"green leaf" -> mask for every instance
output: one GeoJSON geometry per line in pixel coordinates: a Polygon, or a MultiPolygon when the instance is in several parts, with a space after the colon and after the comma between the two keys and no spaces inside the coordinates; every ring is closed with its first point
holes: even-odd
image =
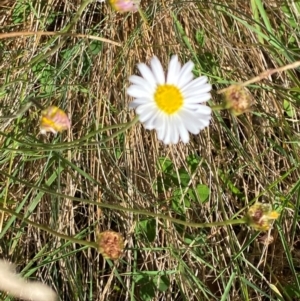
{"type": "Polygon", "coordinates": [[[26,21],[28,16],[30,12],[30,7],[29,3],[26,3],[26,1],[16,1],[16,5],[14,5],[12,12],[12,21],[15,25],[16,24],[22,23],[26,21]]]}
{"type": "Polygon", "coordinates": [[[300,292],[298,287],[294,284],[290,284],[286,285],[284,289],[285,289],[286,294],[292,298],[300,298],[300,292]]]}
{"type": "Polygon", "coordinates": [[[191,206],[191,200],[189,194],[187,194],[183,199],[182,196],[182,191],[179,187],[178,189],[175,189],[172,195],[172,207],[175,212],[181,214],[185,212],[185,210],[190,208],[191,206]]]}
{"type": "Polygon", "coordinates": [[[158,193],[163,193],[164,191],[164,184],[163,186],[164,181],[163,181],[162,177],[158,176],[156,180],[153,184],[154,189],[157,190],[158,193]]]}
{"type": "Polygon", "coordinates": [[[231,192],[238,197],[242,199],[244,199],[244,195],[234,184],[230,179],[228,175],[224,173],[220,170],[218,170],[218,173],[220,177],[224,183],[231,192]]]}
{"type": "Polygon", "coordinates": [[[49,64],[45,61],[42,61],[38,63],[34,65],[33,64],[32,70],[34,74],[38,77],[41,86],[40,90],[47,93],[51,93],[51,92],[53,88],[53,79],[55,76],[56,72],[55,67],[49,64]]]}
{"type": "Polygon", "coordinates": [[[143,275],[143,276],[138,282],[138,290],[140,297],[141,300],[144,301],[148,301],[152,300],[155,296],[155,287],[153,281],[149,279],[150,278],[145,275],[143,275]]]}
{"type": "Polygon", "coordinates": [[[189,167],[190,167],[191,173],[194,173],[195,171],[198,167],[200,165],[201,157],[197,155],[192,155],[188,156],[186,160],[189,167]]]}
{"type": "Polygon", "coordinates": [[[189,198],[184,198],[184,204],[186,209],[189,209],[191,206],[191,202],[189,198]]]}
{"type": "Polygon", "coordinates": [[[182,205],[180,203],[180,197],[177,196],[179,195],[175,195],[179,192],[177,191],[175,191],[174,194],[175,194],[173,199],[172,197],[172,200],[171,205],[173,210],[178,214],[180,214],[180,215],[184,213],[184,209],[182,205]]]}
{"type": "Polygon", "coordinates": [[[210,191],[209,187],[203,184],[198,184],[196,187],[196,191],[199,198],[202,203],[203,203],[208,200],[210,192],[210,191]]]}
{"type": "Polygon", "coordinates": [[[207,186],[203,184],[198,184],[195,189],[190,188],[188,191],[188,194],[191,200],[192,200],[195,202],[199,200],[200,200],[201,203],[203,203],[208,200],[209,194],[210,194],[210,190],[209,190],[208,186],[207,186]]]}
{"type": "Polygon", "coordinates": [[[154,219],[146,219],[148,220],[143,220],[138,223],[138,233],[142,233],[142,234],[146,235],[147,238],[149,242],[153,242],[155,240],[156,236],[156,220],[154,219]]]}
{"type": "Polygon", "coordinates": [[[204,46],[205,42],[205,32],[202,28],[201,30],[197,30],[196,32],[196,36],[195,37],[198,44],[202,47],[204,46]]]}
{"type": "MultiPolygon", "coordinates": [[[[15,200],[9,199],[7,201],[6,199],[6,204],[8,204],[13,205],[17,203],[15,200]]],[[[4,198],[0,198],[0,203],[4,204],[4,198]]],[[[4,188],[4,185],[3,186],[4,188]]]]}
{"type": "Polygon", "coordinates": [[[168,288],[170,285],[170,281],[168,277],[166,276],[168,275],[158,275],[154,278],[154,282],[157,288],[160,292],[165,292],[168,288]]]}
{"type": "Polygon", "coordinates": [[[286,113],[290,118],[294,118],[296,114],[295,110],[291,103],[288,100],[284,99],[284,101],[283,106],[286,113]]]}
{"type": "Polygon", "coordinates": [[[89,45],[89,49],[92,55],[96,55],[100,52],[102,51],[102,42],[100,41],[92,41],[89,45]]]}
{"type": "Polygon", "coordinates": [[[188,186],[190,181],[190,176],[188,172],[183,168],[180,168],[178,171],[178,173],[173,172],[172,177],[174,184],[177,186],[181,185],[183,188],[188,186]],[[177,178],[179,173],[179,179],[177,178]]]}
{"type": "Polygon", "coordinates": [[[181,214],[185,212],[185,208],[186,209],[190,208],[190,200],[187,198],[182,199],[182,191],[179,187],[178,189],[175,189],[172,195],[172,207],[175,212],[181,214]]]}
{"type": "Polygon", "coordinates": [[[158,160],[158,166],[161,171],[165,173],[168,172],[170,172],[173,168],[173,164],[171,160],[165,157],[160,157],[158,160]]]}
{"type": "Polygon", "coordinates": [[[179,169],[179,175],[181,184],[183,187],[187,187],[189,185],[190,181],[190,176],[188,172],[184,169],[179,169]]]}

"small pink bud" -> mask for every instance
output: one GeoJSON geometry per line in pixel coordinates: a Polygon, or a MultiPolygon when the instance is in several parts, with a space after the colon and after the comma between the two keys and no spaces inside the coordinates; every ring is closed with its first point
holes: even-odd
{"type": "Polygon", "coordinates": [[[70,128],[71,124],[69,119],[65,112],[57,107],[55,106],[51,106],[46,109],[42,111],[40,121],[40,130],[41,134],[46,134],[47,132],[51,132],[54,134],[58,133],[56,132],[61,132],[70,128]]]}
{"type": "Polygon", "coordinates": [[[109,0],[109,2],[113,9],[119,12],[135,12],[138,10],[139,2],[141,1],[137,0],[109,0]]]}

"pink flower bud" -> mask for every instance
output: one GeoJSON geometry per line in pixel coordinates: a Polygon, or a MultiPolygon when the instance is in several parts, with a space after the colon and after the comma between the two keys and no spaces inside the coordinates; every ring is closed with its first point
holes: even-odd
{"type": "Polygon", "coordinates": [[[70,128],[71,124],[69,119],[65,112],[57,107],[55,106],[51,106],[46,109],[42,111],[40,121],[40,130],[41,134],[46,134],[47,132],[51,132],[54,134],[58,133],[56,132],[61,132],[70,128]]]}
{"type": "Polygon", "coordinates": [[[113,9],[119,12],[136,12],[138,9],[139,4],[139,0],[109,0],[109,2],[113,9]]]}

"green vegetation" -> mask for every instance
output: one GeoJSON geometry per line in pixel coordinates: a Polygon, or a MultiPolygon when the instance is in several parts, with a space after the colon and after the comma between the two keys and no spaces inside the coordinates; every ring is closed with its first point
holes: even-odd
{"type": "MultiPolygon", "coordinates": [[[[167,300],[174,301],[231,300],[300,300],[299,248],[300,244],[299,217],[300,196],[299,135],[300,101],[299,68],[274,73],[246,87],[254,100],[251,111],[236,117],[227,110],[214,111],[211,125],[198,135],[190,136],[190,143],[165,146],[157,140],[155,132],[144,129],[127,106],[131,99],[126,94],[129,75],[137,74],[136,63],[149,61],[155,53],[166,67],[171,55],[177,53],[182,63],[192,60],[195,64],[194,75],[206,75],[213,86],[211,106],[221,106],[223,97],[217,91],[236,83],[245,82],[267,70],[290,64],[300,60],[299,20],[300,0],[283,0],[219,1],[141,0],[142,13],[115,13],[108,4],[89,0],[77,1],[5,0],[0,2],[0,209],[0,257],[15,263],[24,278],[46,282],[57,292],[61,301],[123,300],[134,301],[167,300]],[[259,233],[243,223],[229,223],[240,219],[256,201],[270,203],[281,215],[268,233],[259,233]],[[40,106],[30,104],[31,98],[43,107],[53,105],[62,108],[72,119],[71,131],[43,136],[39,133],[40,106]],[[116,261],[105,259],[93,247],[98,233],[107,230],[119,231],[126,241],[122,257],[116,261]]],[[[14,300],[4,293],[0,293],[0,300],[14,300]]]]}

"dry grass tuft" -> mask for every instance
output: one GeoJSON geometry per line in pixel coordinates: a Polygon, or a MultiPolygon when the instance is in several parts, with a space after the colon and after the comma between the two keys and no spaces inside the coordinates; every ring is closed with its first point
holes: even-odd
{"type": "MultiPolygon", "coordinates": [[[[71,36],[20,36],[0,40],[1,117],[14,114],[33,96],[44,106],[53,105],[61,107],[72,117],[72,131],[57,137],[41,137],[38,133],[39,109],[33,106],[21,117],[16,119],[0,119],[1,170],[0,183],[2,189],[0,200],[31,219],[68,235],[94,240],[98,232],[110,229],[123,233],[127,243],[123,258],[114,264],[107,262],[94,251],[49,235],[12,217],[5,216],[0,237],[0,254],[23,267],[23,275],[40,279],[51,285],[64,300],[221,300],[277,300],[272,285],[276,286],[286,300],[292,300],[286,289],[288,284],[299,282],[292,262],[299,260],[298,251],[299,232],[296,218],[298,206],[299,152],[298,144],[299,122],[298,98],[299,74],[298,70],[273,75],[248,88],[255,101],[253,110],[237,118],[226,112],[215,112],[212,125],[197,136],[191,137],[191,144],[166,147],[158,142],[154,132],[147,131],[139,124],[104,145],[103,140],[115,133],[116,129],[100,131],[103,127],[128,122],[135,114],[126,108],[130,100],[126,93],[129,75],[137,72],[136,63],[147,62],[155,54],[167,65],[170,55],[177,53],[183,63],[192,59],[196,65],[195,73],[207,75],[214,87],[212,104],[219,105],[223,99],[216,91],[236,82],[246,81],[267,69],[274,68],[299,60],[299,36],[291,24],[299,13],[298,5],[288,5],[290,19],[282,10],[282,1],[272,1],[263,8],[271,27],[261,16],[255,21],[255,8],[243,1],[212,3],[204,1],[142,1],[142,8],[150,21],[146,24],[138,13],[122,15],[112,11],[107,4],[93,2],[84,11],[72,29],[72,33],[97,36],[121,43],[121,47],[104,42],[71,36]],[[139,208],[193,222],[209,222],[226,220],[239,216],[257,199],[285,208],[282,218],[272,232],[273,244],[261,244],[256,233],[245,226],[215,227],[201,230],[177,225],[168,221],[121,211],[100,208],[88,202],[115,204],[128,208],[139,208]],[[209,187],[210,195],[207,202],[193,201],[188,193],[197,190],[198,183],[209,187]],[[158,162],[167,157],[173,164],[172,175],[159,167],[158,162]],[[76,147],[67,147],[67,143],[94,133],[90,138],[76,147]],[[193,169],[186,158],[190,156],[195,158],[193,169]],[[181,174],[189,175],[186,185],[181,174]],[[53,149],[57,143],[62,149],[53,149]],[[162,290],[163,279],[167,286],[162,290]],[[81,198],[81,203],[71,197],[81,198]]],[[[70,24],[82,1],[38,1],[14,0],[0,3],[0,33],[31,31],[60,31],[70,24]]]]}

